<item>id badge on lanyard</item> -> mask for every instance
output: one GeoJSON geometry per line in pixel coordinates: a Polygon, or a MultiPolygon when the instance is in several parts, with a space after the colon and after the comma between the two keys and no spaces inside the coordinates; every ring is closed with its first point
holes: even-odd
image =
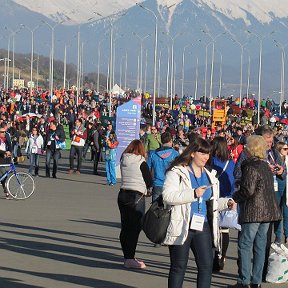
{"type": "MultiPolygon", "coordinates": [[[[201,196],[198,200],[198,213],[193,213],[192,218],[190,224],[190,229],[199,231],[203,231],[204,224],[205,220],[205,216],[201,214],[202,209],[203,205],[203,199],[201,196]]],[[[190,165],[190,168],[192,172],[194,177],[195,177],[195,180],[200,188],[201,185],[198,182],[196,177],[194,173],[194,171],[192,165],[190,165]]],[[[202,172],[201,174],[201,179],[202,177],[202,172]]]]}
{"type": "Polygon", "coordinates": [[[194,213],[192,216],[192,218],[190,224],[190,229],[199,231],[203,231],[204,224],[205,220],[205,216],[201,214],[203,200],[201,196],[198,201],[198,213],[194,213]]]}

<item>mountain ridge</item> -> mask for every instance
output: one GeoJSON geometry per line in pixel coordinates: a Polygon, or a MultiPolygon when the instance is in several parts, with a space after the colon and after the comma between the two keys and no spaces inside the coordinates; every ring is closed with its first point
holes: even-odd
{"type": "MultiPolygon", "coordinates": [[[[54,21],[62,17],[62,20],[66,18],[66,24],[81,24],[89,22],[88,19],[93,18],[97,20],[118,12],[122,10],[126,10],[135,5],[138,1],[126,0],[117,1],[115,0],[97,1],[91,0],[74,0],[72,9],[69,0],[54,0],[46,1],[24,0],[14,0],[12,1],[31,10],[46,16],[54,21]]],[[[252,25],[246,14],[252,14],[261,24],[269,23],[276,18],[288,18],[288,2],[280,0],[261,0],[261,2],[254,0],[243,0],[239,1],[233,0],[190,0],[193,4],[199,8],[207,6],[212,10],[217,11],[221,13],[232,20],[239,19],[243,19],[247,26],[252,25]]],[[[170,21],[177,6],[184,2],[181,0],[155,0],[160,14],[164,6],[169,9],[168,25],[170,21]]]]}

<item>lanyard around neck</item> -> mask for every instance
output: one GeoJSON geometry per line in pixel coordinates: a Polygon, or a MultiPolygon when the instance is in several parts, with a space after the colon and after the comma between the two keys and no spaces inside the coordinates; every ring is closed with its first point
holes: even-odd
{"type": "MultiPolygon", "coordinates": [[[[189,166],[192,172],[191,174],[192,174],[198,186],[196,189],[200,187],[201,186],[203,186],[202,181],[203,181],[203,171],[201,168],[200,184],[199,183],[194,171],[193,166],[192,168],[192,164],[189,165],[189,166]],[[202,185],[200,185],[201,183],[202,185]]],[[[203,197],[199,197],[197,201],[198,201],[198,212],[201,213],[203,206],[203,197]]]]}

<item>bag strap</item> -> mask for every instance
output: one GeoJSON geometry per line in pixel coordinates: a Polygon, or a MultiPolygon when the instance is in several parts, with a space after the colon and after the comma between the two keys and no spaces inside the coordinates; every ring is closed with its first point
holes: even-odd
{"type": "Polygon", "coordinates": [[[229,163],[229,160],[227,160],[224,167],[223,168],[223,169],[220,174],[217,178],[219,179],[221,176],[225,171],[229,163]]]}

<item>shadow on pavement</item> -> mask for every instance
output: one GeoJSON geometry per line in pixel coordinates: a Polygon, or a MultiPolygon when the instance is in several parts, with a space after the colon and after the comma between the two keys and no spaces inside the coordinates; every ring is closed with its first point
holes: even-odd
{"type": "MultiPolygon", "coordinates": [[[[113,288],[133,288],[133,286],[129,286],[113,282],[100,280],[101,279],[96,279],[84,277],[72,275],[45,273],[17,269],[4,267],[0,267],[1,270],[31,275],[37,277],[45,278],[49,278],[49,279],[66,283],[76,284],[80,286],[90,287],[113,288]]],[[[16,283],[14,281],[16,280],[9,280],[7,281],[7,285],[3,286],[2,278],[0,278],[1,284],[3,288],[19,288],[29,288],[36,287],[40,288],[39,286],[35,286],[16,283]]]]}
{"type": "MultiPolygon", "coordinates": [[[[30,285],[22,283],[21,282],[23,281],[16,279],[10,278],[6,278],[0,277],[0,282],[1,287],[6,288],[40,288],[44,286],[38,286],[30,285]]],[[[1,267],[0,269],[6,269],[6,267],[1,267]]]]}

